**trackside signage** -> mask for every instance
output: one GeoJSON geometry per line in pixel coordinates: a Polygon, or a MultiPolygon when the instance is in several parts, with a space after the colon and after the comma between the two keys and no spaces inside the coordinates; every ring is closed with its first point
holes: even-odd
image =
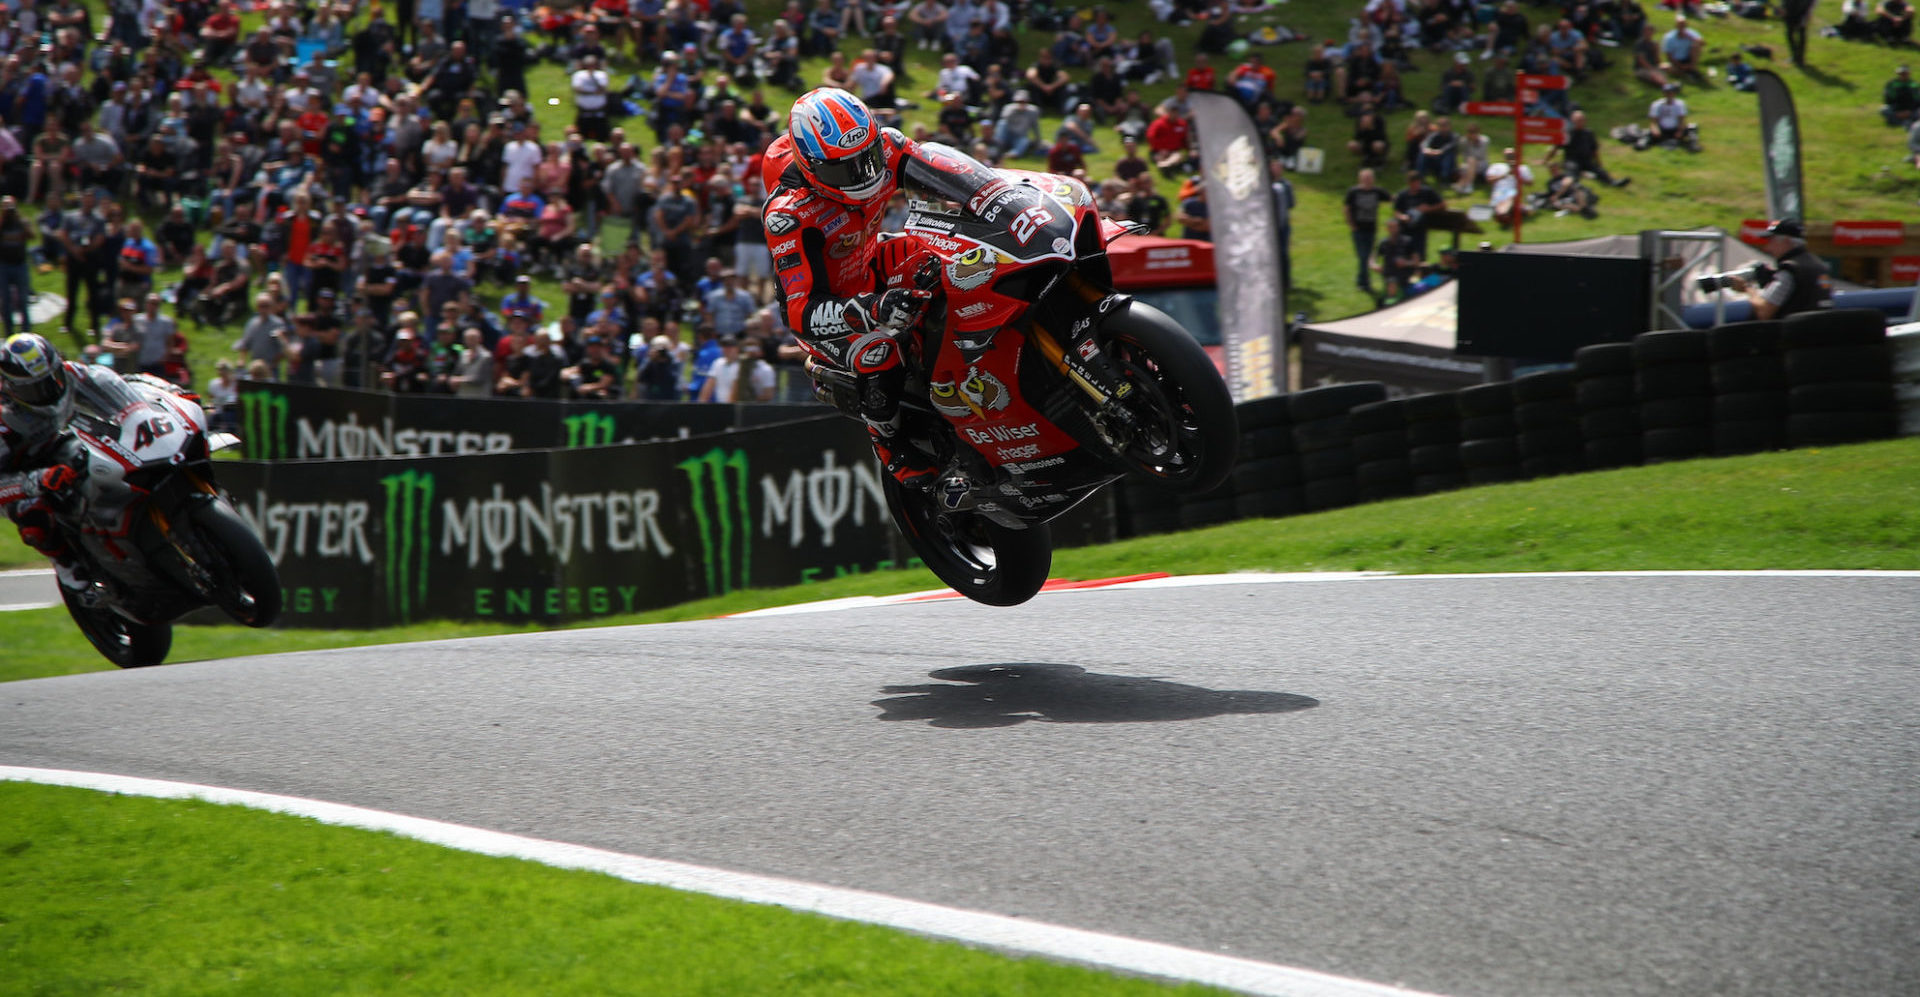
{"type": "MultiPolygon", "coordinates": [[[[259,533],[278,566],[286,595],[285,626],[370,628],[433,618],[559,622],[628,613],[747,588],[789,585],[910,564],[910,552],[892,524],[865,432],[849,420],[830,417],[658,443],[359,460],[223,463],[220,474],[243,518],[259,533]]],[[[1087,542],[1113,538],[1110,504],[1101,502],[1075,538],[1087,542]]]]}
{"type": "Polygon", "coordinates": [[[253,460],[346,459],[464,455],[534,449],[592,447],[723,431],[728,429],[817,416],[825,411],[820,405],[697,405],[639,402],[592,403],[388,393],[251,381],[242,383],[238,395],[244,456],[253,460]]]}

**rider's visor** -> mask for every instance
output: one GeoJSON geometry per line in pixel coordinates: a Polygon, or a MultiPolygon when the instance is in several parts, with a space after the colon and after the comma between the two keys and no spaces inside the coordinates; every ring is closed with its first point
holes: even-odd
{"type": "Polygon", "coordinates": [[[856,155],[834,160],[826,160],[809,163],[809,167],[815,178],[825,185],[844,192],[855,193],[871,189],[882,176],[884,168],[884,143],[876,142],[869,148],[856,155]]]}
{"type": "Polygon", "coordinates": [[[9,383],[9,390],[15,399],[22,404],[32,406],[47,406],[59,400],[64,392],[64,385],[57,375],[49,375],[29,381],[9,383]]]}

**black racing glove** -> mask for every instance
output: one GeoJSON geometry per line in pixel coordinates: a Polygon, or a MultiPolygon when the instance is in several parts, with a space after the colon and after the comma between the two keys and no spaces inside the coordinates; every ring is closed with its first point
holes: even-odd
{"type": "Polygon", "coordinates": [[[884,291],[857,295],[852,300],[853,307],[848,311],[858,331],[901,330],[910,328],[918,322],[929,305],[932,297],[931,292],[917,289],[889,289],[884,291]]]}

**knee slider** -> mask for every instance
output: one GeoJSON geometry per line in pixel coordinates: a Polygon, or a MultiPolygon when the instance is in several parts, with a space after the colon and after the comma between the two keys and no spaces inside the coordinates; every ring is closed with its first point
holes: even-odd
{"type": "Polygon", "coordinates": [[[894,369],[901,364],[899,346],[889,333],[876,331],[867,333],[854,340],[848,352],[855,371],[862,374],[875,374],[894,369]]]}

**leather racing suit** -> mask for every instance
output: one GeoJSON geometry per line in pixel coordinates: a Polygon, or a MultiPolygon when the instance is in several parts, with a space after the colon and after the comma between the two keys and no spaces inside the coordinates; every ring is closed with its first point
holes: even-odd
{"type": "MultiPolygon", "coordinates": [[[[65,539],[54,524],[49,500],[54,494],[72,483],[75,477],[73,470],[58,463],[58,451],[66,433],[70,403],[57,414],[17,406],[0,393],[0,506],[19,528],[23,541],[61,568],[62,584],[67,584],[70,553],[65,539]]],[[[63,360],[70,396],[80,382],[95,376],[95,368],[79,363],[63,360]]]]}
{"type": "Polygon", "coordinates": [[[849,204],[816,191],[793,161],[790,139],[783,135],[768,148],[761,169],[770,196],[762,211],[777,287],[787,323],[805,349],[822,363],[855,372],[860,384],[861,413],[882,463],[901,482],[930,480],[933,469],[915,447],[893,441],[900,424],[899,402],[906,372],[895,331],[909,332],[929,294],[909,287],[913,277],[932,256],[911,240],[888,239],[882,231],[889,200],[899,187],[904,163],[921,155],[915,143],[893,128],[882,129],[889,182],[883,190],[860,204],[849,204]]]}

